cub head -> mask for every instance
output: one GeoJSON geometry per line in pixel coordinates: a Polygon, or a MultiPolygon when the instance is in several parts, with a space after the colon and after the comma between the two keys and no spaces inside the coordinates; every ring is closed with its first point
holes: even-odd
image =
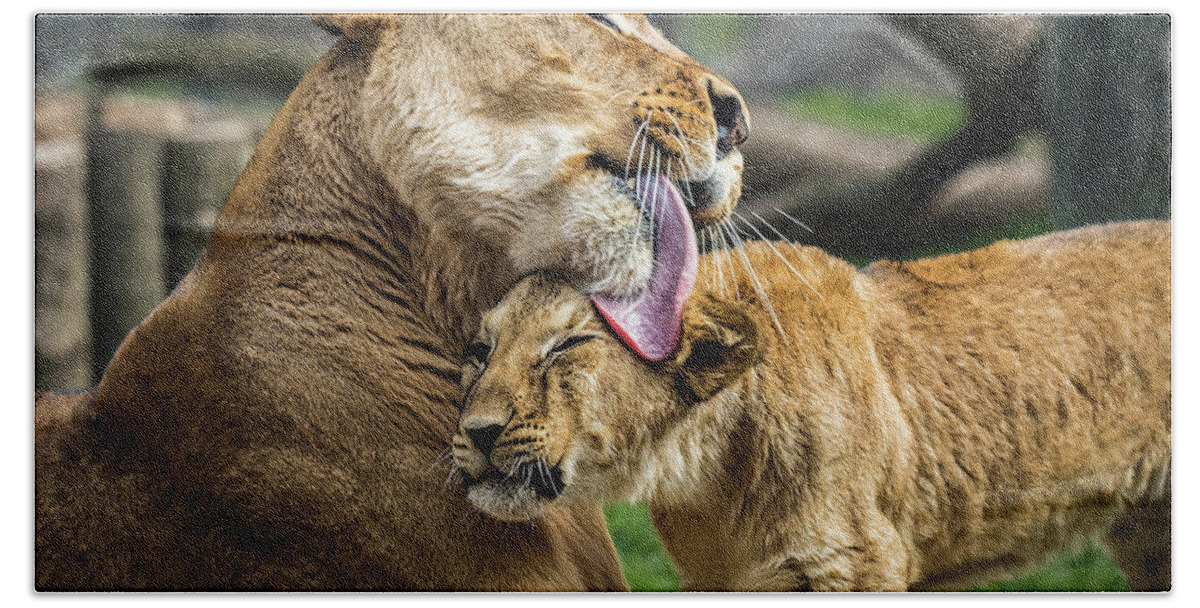
{"type": "Polygon", "coordinates": [[[463,378],[466,398],[451,453],[466,485],[470,501],[479,509],[499,519],[520,520],[536,517],[550,506],[570,502],[583,503],[630,498],[645,468],[653,465],[653,455],[672,427],[704,409],[707,403],[737,380],[758,359],[758,327],[742,306],[698,294],[685,307],[682,338],[678,350],[661,363],[650,363],[638,357],[606,329],[587,297],[562,283],[537,274],[520,282],[497,307],[486,313],[477,340],[468,349],[463,378]]]}
{"type": "MultiPolygon", "coordinates": [[[[414,209],[419,219],[454,242],[487,242],[480,250],[505,252],[514,278],[536,271],[552,271],[586,293],[621,298],[645,292],[657,272],[679,271],[684,262],[667,245],[684,241],[664,227],[726,220],[740,195],[743,161],[739,147],[749,132],[743,100],[732,85],[676,48],[641,16],[562,14],[476,14],[472,15],[323,15],[316,21],[343,36],[329,65],[352,64],[343,80],[361,87],[331,121],[347,134],[343,143],[414,209]],[[662,213],[676,213],[683,222],[662,220],[662,213]]],[[[692,285],[684,281],[666,289],[685,296],[692,285]]]]}

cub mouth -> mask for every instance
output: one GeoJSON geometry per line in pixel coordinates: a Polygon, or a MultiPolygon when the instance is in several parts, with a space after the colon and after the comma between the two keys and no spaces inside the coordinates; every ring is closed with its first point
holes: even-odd
{"type": "Polygon", "coordinates": [[[482,490],[492,494],[508,495],[514,498],[529,498],[534,497],[545,500],[552,500],[558,497],[565,488],[561,469],[558,465],[548,466],[543,461],[521,463],[514,468],[510,474],[505,474],[492,466],[477,478],[463,472],[464,481],[469,493],[473,490],[482,490]]]}

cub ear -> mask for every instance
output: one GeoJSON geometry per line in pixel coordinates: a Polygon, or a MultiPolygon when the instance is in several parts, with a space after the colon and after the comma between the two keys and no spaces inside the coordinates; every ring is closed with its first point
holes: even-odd
{"type": "Polygon", "coordinates": [[[386,25],[391,16],[384,14],[354,14],[323,13],[310,15],[313,22],[327,31],[338,36],[343,36],[351,40],[364,41],[375,37],[386,25]]]}
{"type": "Polygon", "coordinates": [[[683,315],[683,327],[679,346],[670,363],[675,376],[676,389],[682,400],[689,405],[707,400],[731,383],[758,361],[760,355],[759,326],[747,312],[744,304],[721,301],[704,294],[688,302],[683,315]]]}

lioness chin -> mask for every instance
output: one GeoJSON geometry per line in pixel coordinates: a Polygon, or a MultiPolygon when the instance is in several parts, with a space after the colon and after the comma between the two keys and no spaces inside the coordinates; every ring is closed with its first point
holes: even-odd
{"type": "Polygon", "coordinates": [[[586,298],[562,284],[535,275],[519,284],[485,319],[462,376],[467,395],[452,451],[474,505],[499,519],[534,517],[554,505],[650,499],[653,520],[688,589],[767,590],[888,590],[956,588],[1026,569],[1092,536],[1101,536],[1135,591],[1170,588],[1170,229],[1167,223],[1142,222],[1092,227],[915,262],[879,262],[860,271],[814,248],[745,246],[770,307],[742,269],[732,269],[713,254],[701,262],[700,286],[685,308],[681,342],[672,356],[657,365],[637,358],[606,330],[586,298]]]}

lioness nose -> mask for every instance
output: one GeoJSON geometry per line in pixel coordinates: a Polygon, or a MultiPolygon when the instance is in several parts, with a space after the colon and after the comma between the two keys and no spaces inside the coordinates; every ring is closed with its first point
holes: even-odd
{"type": "Polygon", "coordinates": [[[741,98],[737,91],[727,84],[711,78],[708,85],[708,90],[714,113],[714,117],[718,130],[717,148],[718,158],[722,158],[726,155],[736,146],[746,141],[748,137],[748,127],[745,109],[741,98]]]}
{"type": "Polygon", "coordinates": [[[464,432],[477,449],[484,454],[489,454],[495,441],[503,431],[505,425],[499,424],[485,424],[484,426],[474,427],[464,427],[464,432]]]}

